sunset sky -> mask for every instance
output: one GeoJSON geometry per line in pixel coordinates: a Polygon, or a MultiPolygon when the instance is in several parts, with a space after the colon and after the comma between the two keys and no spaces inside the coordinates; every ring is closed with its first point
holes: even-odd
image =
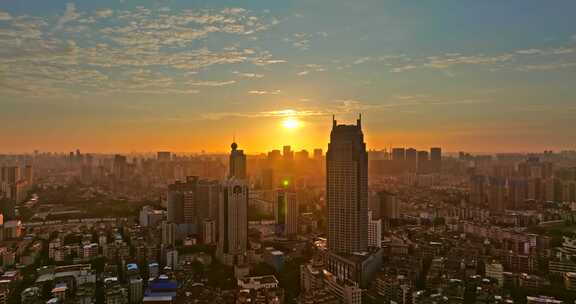
{"type": "Polygon", "coordinates": [[[166,150],[183,151],[227,151],[233,136],[248,153],[256,153],[289,144],[296,149],[326,148],[333,113],[339,121],[352,123],[361,112],[368,147],[411,146],[418,148],[441,146],[447,151],[538,151],[576,148],[576,0],[463,1],[351,0],[170,1],[102,0],[67,1],[51,0],[4,0],[0,2],[0,152],[51,151],[121,152],[166,150]]]}

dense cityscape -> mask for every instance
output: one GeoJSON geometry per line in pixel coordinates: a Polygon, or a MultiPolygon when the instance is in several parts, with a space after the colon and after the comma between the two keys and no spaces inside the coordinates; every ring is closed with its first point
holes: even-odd
{"type": "Polygon", "coordinates": [[[438,146],[422,152],[409,147],[367,151],[360,119],[354,124],[339,124],[334,118],[327,151],[292,151],[290,146],[258,155],[245,155],[240,143],[231,143],[229,155],[182,155],[163,150],[154,155],[110,155],[75,152],[67,154],[44,152],[1,155],[2,207],[0,300],[5,303],[299,303],[303,304],[362,303],[569,303],[576,299],[576,151],[483,155],[464,153],[444,155],[438,146]]]}

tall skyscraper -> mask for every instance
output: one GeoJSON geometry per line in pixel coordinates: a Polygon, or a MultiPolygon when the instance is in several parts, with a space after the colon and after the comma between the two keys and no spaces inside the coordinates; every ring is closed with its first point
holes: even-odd
{"type": "Polygon", "coordinates": [[[356,125],[338,125],[334,118],[327,155],[327,181],[328,233],[328,248],[331,252],[339,254],[351,254],[357,252],[366,252],[368,245],[368,159],[361,126],[361,119],[359,118],[356,125]]]}
{"type": "MultiPolygon", "coordinates": [[[[361,118],[359,118],[356,125],[338,125],[334,118],[326,160],[327,171],[326,190],[328,217],[328,252],[326,260],[326,274],[331,274],[340,282],[351,282],[357,287],[366,288],[377,272],[381,268],[383,251],[376,248],[369,247],[368,192],[368,157],[361,127],[361,118]]],[[[344,303],[360,303],[358,302],[351,302],[344,296],[344,303]]]]}
{"type": "Polygon", "coordinates": [[[247,248],[248,221],[247,214],[249,194],[246,178],[246,158],[242,150],[237,150],[237,144],[233,142],[230,158],[230,172],[229,176],[223,185],[220,197],[218,224],[219,229],[218,238],[217,254],[222,263],[228,265],[243,264],[247,248]]]}

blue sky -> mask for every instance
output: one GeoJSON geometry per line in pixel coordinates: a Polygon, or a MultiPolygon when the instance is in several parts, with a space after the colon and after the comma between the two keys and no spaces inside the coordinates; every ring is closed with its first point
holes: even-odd
{"type": "Polygon", "coordinates": [[[532,151],[575,148],[576,75],[576,1],[470,1],[251,1],[62,1],[12,0],[0,2],[0,131],[5,139],[0,151],[67,150],[78,147],[96,151],[122,151],[168,149],[182,151],[225,150],[232,133],[237,135],[248,151],[256,152],[287,144],[306,149],[325,146],[332,112],[342,120],[349,121],[362,111],[369,146],[377,149],[399,144],[421,148],[440,145],[451,151],[532,151]],[[279,121],[288,117],[300,119],[302,129],[283,130],[279,121]]]}

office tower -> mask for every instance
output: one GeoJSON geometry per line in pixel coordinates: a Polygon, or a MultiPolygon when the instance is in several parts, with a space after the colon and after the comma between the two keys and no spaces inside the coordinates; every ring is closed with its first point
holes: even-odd
{"type": "Polygon", "coordinates": [[[246,168],[246,157],[243,150],[237,150],[237,143],[232,143],[231,148],[232,148],[231,153],[229,159],[229,177],[235,177],[238,179],[247,179],[246,168]]]}
{"type": "Polygon", "coordinates": [[[442,151],[440,147],[434,147],[430,149],[430,164],[432,172],[437,173],[441,172],[442,156],[442,151]]]}
{"type": "Polygon", "coordinates": [[[157,152],[157,160],[160,161],[170,161],[172,157],[172,153],[168,151],[161,151],[157,152]]]}
{"type": "Polygon", "coordinates": [[[246,159],[241,150],[237,150],[237,144],[233,142],[230,158],[230,173],[228,179],[223,183],[218,210],[219,214],[218,221],[219,232],[218,239],[217,254],[223,264],[230,265],[243,264],[247,248],[247,243],[248,223],[247,214],[249,194],[246,178],[246,159]]]}
{"type": "Polygon", "coordinates": [[[313,151],[313,155],[314,159],[321,159],[323,157],[323,153],[322,149],[314,149],[313,151]]]}
{"type": "Polygon", "coordinates": [[[368,159],[361,126],[361,119],[357,119],[357,125],[338,125],[334,118],[327,155],[327,180],[326,184],[327,190],[328,224],[328,249],[334,253],[350,254],[356,252],[363,252],[367,250],[368,242],[368,159]]]}
{"type": "Polygon", "coordinates": [[[407,148],[405,152],[406,168],[407,166],[408,171],[413,172],[415,172],[417,167],[417,150],[413,148],[407,148]]]}
{"type": "Polygon", "coordinates": [[[368,246],[371,247],[381,247],[382,245],[382,220],[380,219],[374,219],[373,216],[373,212],[369,210],[368,217],[368,222],[369,220],[368,229],[368,246]]]}
{"type": "Polygon", "coordinates": [[[429,167],[429,153],[426,151],[418,151],[417,156],[417,169],[418,173],[425,174],[430,172],[429,167]]]}
{"type": "Polygon", "coordinates": [[[276,224],[276,234],[284,237],[297,234],[298,230],[298,224],[299,208],[296,194],[289,185],[283,185],[283,188],[278,190],[275,204],[274,205],[274,212],[276,224]]]}
{"type": "Polygon", "coordinates": [[[405,154],[405,149],[403,148],[393,148],[392,151],[392,160],[398,161],[402,161],[405,160],[406,155],[405,154]]]}

